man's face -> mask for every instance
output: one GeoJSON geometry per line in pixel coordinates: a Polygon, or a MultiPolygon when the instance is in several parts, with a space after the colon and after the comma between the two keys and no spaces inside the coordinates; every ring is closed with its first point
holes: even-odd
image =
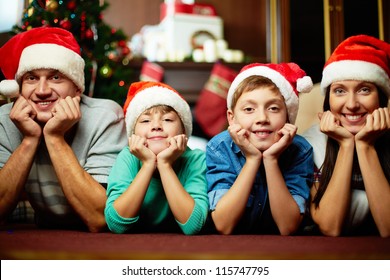
{"type": "Polygon", "coordinates": [[[71,80],[57,70],[49,69],[39,69],[37,70],[30,71],[23,75],[22,80],[21,94],[30,104],[37,113],[37,121],[41,123],[46,123],[52,116],[52,111],[59,100],[69,96],[73,97],[81,95],[81,91],[77,87],[71,80]]]}

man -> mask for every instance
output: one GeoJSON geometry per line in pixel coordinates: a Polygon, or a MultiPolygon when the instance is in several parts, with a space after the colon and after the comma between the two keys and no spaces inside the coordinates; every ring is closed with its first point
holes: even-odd
{"type": "Polygon", "coordinates": [[[34,209],[36,225],[46,227],[75,228],[85,227],[92,232],[99,232],[106,228],[104,213],[107,177],[119,151],[128,144],[122,108],[111,100],[94,99],[83,95],[84,87],[84,61],[80,54],[80,48],[72,34],[64,29],[49,27],[39,27],[19,34],[10,39],[0,50],[0,67],[6,79],[0,83],[0,93],[9,96],[17,96],[16,102],[0,106],[0,219],[5,220],[15,208],[22,193],[26,193],[29,201],[34,209]]]}

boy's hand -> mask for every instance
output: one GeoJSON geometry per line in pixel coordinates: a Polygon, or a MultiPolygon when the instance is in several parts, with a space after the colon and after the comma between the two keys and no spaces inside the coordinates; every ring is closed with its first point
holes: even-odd
{"type": "Polygon", "coordinates": [[[180,134],[182,135],[177,135],[167,140],[169,145],[167,149],[165,149],[158,154],[157,157],[157,162],[166,163],[172,165],[174,161],[182,155],[185,151],[187,147],[188,139],[185,134],[180,134]]]}
{"type": "Polygon", "coordinates": [[[133,134],[128,140],[130,152],[139,159],[142,163],[151,162],[156,163],[156,156],[153,152],[153,151],[148,148],[146,138],[133,134]]]}
{"type": "Polygon", "coordinates": [[[239,124],[233,124],[228,127],[228,131],[233,140],[236,145],[238,145],[242,152],[245,154],[246,158],[254,157],[255,158],[260,158],[262,157],[262,153],[249,141],[249,132],[241,127],[239,124]]]}
{"type": "Polygon", "coordinates": [[[296,134],[298,128],[294,125],[289,123],[287,123],[277,132],[280,136],[279,140],[272,145],[266,150],[263,153],[264,158],[278,158],[283,151],[292,143],[293,139],[296,134]]]}

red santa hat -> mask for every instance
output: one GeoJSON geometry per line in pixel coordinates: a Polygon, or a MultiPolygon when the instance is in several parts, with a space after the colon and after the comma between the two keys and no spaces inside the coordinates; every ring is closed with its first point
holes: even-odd
{"type": "Polygon", "coordinates": [[[389,98],[390,96],[390,44],[371,36],[363,35],[356,35],[348,38],[339,44],[325,64],[323,70],[321,83],[320,87],[323,94],[325,94],[328,87],[334,82],[345,80],[360,80],[374,83],[386,93],[389,98]]]}
{"type": "Polygon", "coordinates": [[[148,81],[139,81],[131,84],[127,94],[127,98],[123,107],[125,115],[126,127],[128,136],[131,136],[134,132],[135,124],[138,118],[145,110],[158,105],[166,105],[172,107],[177,112],[183,123],[187,137],[189,138],[192,133],[192,115],[189,104],[186,101],[177,91],[168,85],[160,82],[148,81]]]}
{"type": "Polygon", "coordinates": [[[82,92],[84,91],[84,61],[80,54],[80,48],[72,33],[62,28],[48,27],[32,28],[28,31],[20,33],[13,37],[0,48],[0,67],[6,79],[0,83],[0,93],[6,96],[17,96],[19,92],[19,86],[23,75],[27,72],[36,69],[56,69],[73,81],[82,92]]]}
{"type": "Polygon", "coordinates": [[[299,104],[299,93],[306,93],[310,92],[313,86],[311,78],[295,63],[264,64],[260,63],[253,63],[243,67],[240,72],[233,81],[229,89],[227,97],[227,103],[228,109],[231,109],[232,101],[235,91],[242,81],[251,76],[262,76],[268,78],[277,86],[285,100],[285,103],[288,111],[289,121],[294,124],[297,116],[299,104]]]}

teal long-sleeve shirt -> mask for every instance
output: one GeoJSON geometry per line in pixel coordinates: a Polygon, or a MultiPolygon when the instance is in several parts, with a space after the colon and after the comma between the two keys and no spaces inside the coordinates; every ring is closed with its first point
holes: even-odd
{"type": "Polygon", "coordinates": [[[185,224],[176,221],[170,209],[160,178],[152,178],[139,213],[137,217],[126,218],[119,215],[114,207],[114,202],[129,186],[136,176],[140,169],[141,165],[140,160],[130,153],[129,148],[125,147],[119,154],[108,178],[107,199],[105,210],[105,215],[107,224],[110,230],[115,233],[136,232],[182,232],[187,235],[192,235],[197,233],[202,229],[205,224],[208,212],[208,205],[207,184],[205,174],[206,170],[205,153],[199,149],[191,150],[189,147],[183,154],[174,164],[174,168],[179,179],[185,190],[191,195],[195,202],[195,205],[191,215],[185,224]]]}

